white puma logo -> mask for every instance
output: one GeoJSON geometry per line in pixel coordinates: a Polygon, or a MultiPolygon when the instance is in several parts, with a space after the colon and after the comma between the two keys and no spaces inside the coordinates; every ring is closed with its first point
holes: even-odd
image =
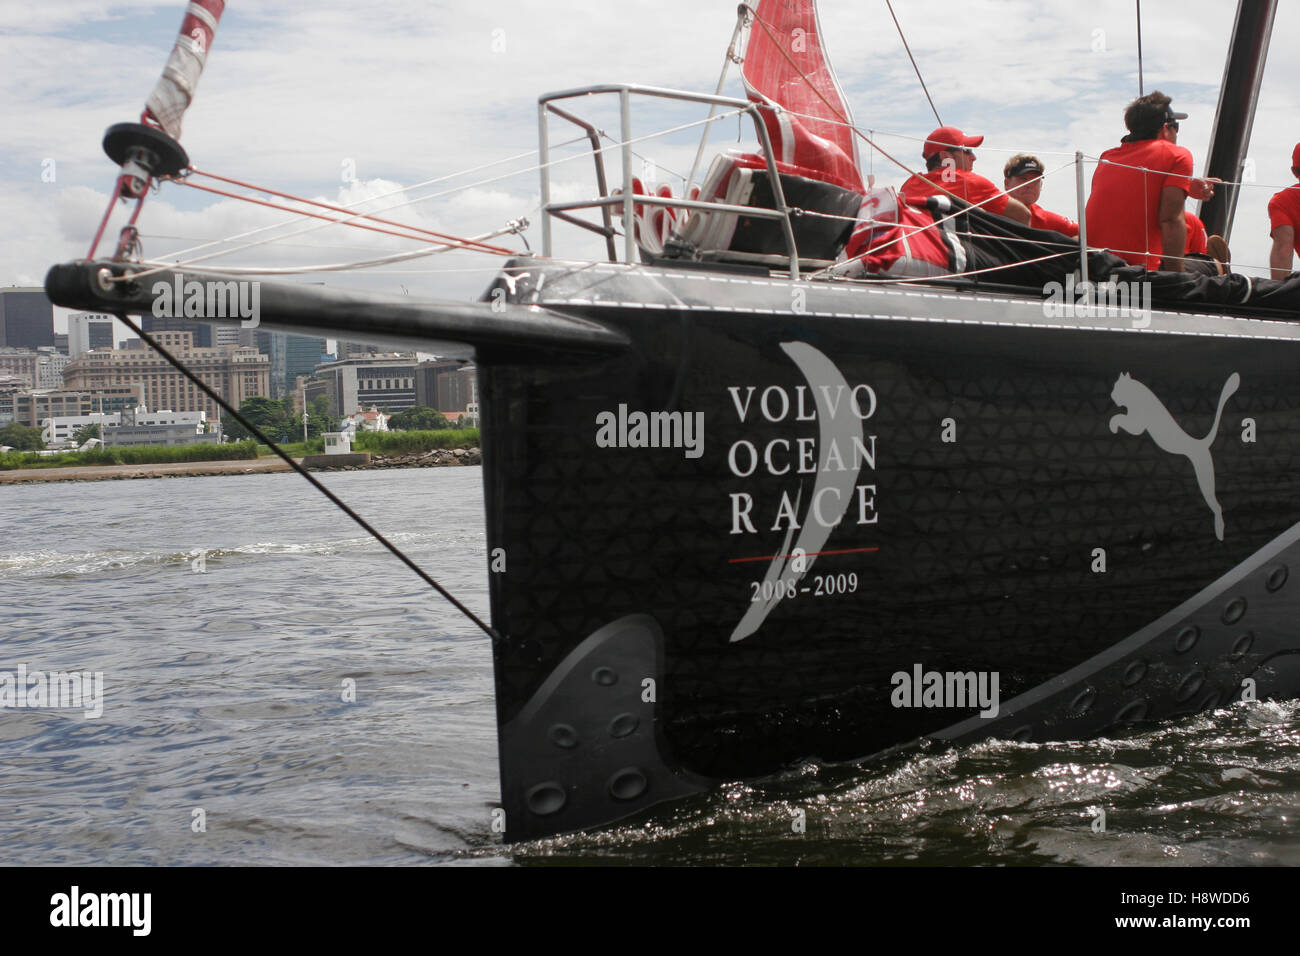
{"type": "Polygon", "coordinates": [[[1126,412],[1112,416],[1109,423],[1112,434],[1121,428],[1133,435],[1148,433],[1159,448],[1166,452],[1186,456],[1193,466],[1199,487],[1214,516],[1216,537],[1222,541],[1224,536],[1224,522],[1221,507],[1215,495],[1215,474],[1210,448],[1217,434],[1225,404],[1239,387],[1241,377],[1235,372],[1229,376],[1222,389],[1212,427],[1204,438],[1196,439],[1188,435],[1149,388],[1126,373],[1120,373],[1111,394],[1112,400],[1126,412]]]}

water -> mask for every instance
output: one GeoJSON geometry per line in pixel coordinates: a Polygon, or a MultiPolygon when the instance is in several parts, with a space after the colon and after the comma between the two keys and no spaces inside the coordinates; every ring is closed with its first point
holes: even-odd
{"type": "MultiPolygon", "coordinates": [[[[0,834],[9,864],[528,864],[550,862],[888,864],[1300,864],[1300,707],[1294,702],[1245,704],[1116,738],[1070,744],[985,743],[956,750],[922,750],[867,767],[803,767],[761,784],[732,784],[602,831],[503,848],[491,829],[491,810],[498,798],[491,658],[486,637],[294,474],[0,486],[1,669],[103,671],[104,715],[87,720],[80,710],[0,710],[0,834]],[[343,701],[348,680],[355,682],[355,702],[343,701]]],[[[488,615],[480,468],[443,468],[327,474],[321,478],[478,614],[488,615]]]]}

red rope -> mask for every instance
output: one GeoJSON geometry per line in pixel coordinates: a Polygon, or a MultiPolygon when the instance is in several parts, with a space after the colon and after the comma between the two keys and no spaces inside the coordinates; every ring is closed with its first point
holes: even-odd
{"type": "Polygon", "coordinates": [[[471,245],[459,240],[444,241],[383,228],[359,222],[351,222],[334,218],[320,213],[315,213],[206,186],[186,180],[175,181],[193,188],[295,214],[321,219],[325,221],[428,243],[450,245],[475,251],[491,251],[495,254],[517,255],[515,251],[503,249],[498,253],[495,248],[478,249],[482,244],[471,245]]]}
{"type": "MultiPolygon", "coordinates": [[[[483,251],[507,255],[517,255],[517,251],[471,239],[462,238],[390,220],[327,203],[308,199],[200,170],[190,167],[192,173],[282,198],[311,205],[352,216],[421,233],[438,239],[440,243],[449,243],[458,245],[463,248],[477,248],[483,251]]],[[[256,202],[248,197],[234,196],[256,202]]],[[[227,193],[220,193],[224,195],[234,195],[227,193]]],[[[293,212],[302,211],[289,209],[293,212]]],[[[287,208],[276,206],[272,208],[287,208]]],[[[341,224],[355,224],[345,222],[341,224]]],[[[329,220],[337,222],[341,220],[329,220]]]]}

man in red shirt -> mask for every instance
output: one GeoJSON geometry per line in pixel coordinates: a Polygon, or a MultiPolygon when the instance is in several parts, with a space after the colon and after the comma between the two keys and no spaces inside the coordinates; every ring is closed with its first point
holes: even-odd
{"type": "Polygon", "coordinates": [[[1186,227],[1186,254],[1207,254],[1207,245],[1208,237],[1203,221],[1189,210],[1184,210],[1184,216],[1186,227]]]}
{"type": "MultiPolygon", "coordinates": [[[[1186,227],[1186,256],[1203,261],[1215,260],[1224,267],[1217,270],[1220,275],[1230,271],[1230,251],[1225,240],[1220,235],[1208,236],[1204,222],[1189,210],[1184,210],[1184,216],[1186,227]]],[[[1192,270],[1210,272],[1205,266],[1188,266],[1192,270]]]]}
{"type": "Polygon", "coordinates": [[[925,142],[922,155],[927,164],[927,173],[910,176],[899,191],[904,200],[923,199],[928,196],[950,194],[971,204],[983,204],[981,208],[1026,225],[1030,224],[1030,212],[1022,202],[1004,195],[990,180],[971,172],[976,157],[971,148],[982,144],[984,136],[968,136],[955,127],[947,126],[935,130],[925,142]]]}
{"type": "MultiPolygon", "coordinates": [[[[1285,279],[1292,273],[1293,251],[1300,252],[1300,181],[1275,194],[1271,199],[1268,206],[1273,244],[1270,253],[1271,279],[1285,279]]],[[[1293,150],[1292,173],[1300,180],[1300,143],[1293,150]]]]}
{"type": "Polygon", "coordinates": [[[1131,102],[1125,112],[1125,123],[1130,132],[1120,146],[1103,152],[1093,178],[1091,194],[1086,209],[1089,245],[1106,248],[1132,264],[1174,272],[1193,271],[1216,274],[1220,271],[1213,261],[1184,262],[1187,235],[1184,205],[1188,194],[1199,199],[1210,199],[1219,180],[1192,178],[1193,160],[1190,151],[1177,145],[1178,121],[1187,117],[1170,109],[1171,98],[1157,91],[1131,102]]]}
{"type": "Polygon", "coordinates": [[[1018,154],[1010,159],[1004,167],[1004,187],[1008,194],[1026,206],[1031,214],[1030,225],[1034,228],[1054,231],[1073,238],[1079,235],[1079,225],[1063,216],[1042,208],[1037,202],[1041,194],[1044,168],[1036,156],[1028,154],[1018,154]]]}

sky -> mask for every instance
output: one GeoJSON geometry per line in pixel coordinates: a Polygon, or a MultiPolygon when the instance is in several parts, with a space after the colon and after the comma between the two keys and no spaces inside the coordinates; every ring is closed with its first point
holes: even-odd
{"type": "MultiPolygon", "coordinates": [[[[427,196],[386,216],[467,237],[528,217],[527,241],[538,249],[537,95],[607,81],[713,92],[735,22],[735,0],[589,2],[492,0],[475,2],[229,0],[181,139],[195,168],[333,203],[368,200],[370,208],[427,196]]],[[[50,264],[85,256],[117,173],[99,145],[107,125],[137,118],[175,42],[184,2],[64,0],[41,4],[0,0],[0,224],[0,285],[40,285],[50,264]]],[[[1077,219],[1073,154],[1096,157],[1123,135],[1122,112],[1139,88],[1133,1],[977,0],[943,6],[920,0],[893,0],[896,13],[943,122],[986,137],[974,169],[999,183],[1005,158],[1020,150],[1039,154],[1051,171],[1040,204],[1077,219]]],[[[917,169],[922,140],[937,124],[883,0],[822,0],[819,6],[826,47],[858,125],[891,155],[917,169]]],[[[1176,109],[1189,113],[1179,136],[1203,172],[1235,4],[1219,0],[1142,2],[1144,85],[1171,94],[1176,109]]],[[[1237,271],[1266,275],[1269,196],[1293,181],[1289,156],[1300,135],[1300,61],[1283,56],[1300,40],[1300,4],[1281,3],[1248,158],[1255,181],[1243,189],[1231,243],[1237,271]]],[[[288,220],[292,224],[246,237],[249,242],[304,229],[308,221],[171,183],[147,200],[140,222],[146,258],[171,258],[192,247],[288,220]]],[[[327,283],[454,301],[479,296],[500,264],[498,257],[455,252],[371,271],[326,274],[327,283]]],[[[294,266],[351,261],[416,248],[411,242],[331,225],[212,259],[210,265],[294,266]]],[[[705,112],[653,100],[634,102],[634,137],[692,123],[688,130],[636,143],[635,172],[680,187],[696,153],[705,112]]],[[[557,148],[551,173],[554,198],[594,196],[591,152],[582,142],[557,148]]],[[[600,240],[570,228],[558,228],[555,253],[578,258],[600,257],[600,240]]],[[[753,141],[731,116],[710,126],[706,156],[753,141]]],[[[619,129],[613,101],[588,98],[574,106],[615,140],[619,129]]],[[[907,172],[863,144],[862,165],[883,185],[900,185],[907,172]]],[[[552,120],[551,143],[571,141],[574,128],[552,120]]],[[[723,93],[743,95],[733,67],[723,93]]],[[[126,217],[119,208],[110,237],[126,217]]],[[[519,237],[499,241],[523,249],[519,237]]]]}

